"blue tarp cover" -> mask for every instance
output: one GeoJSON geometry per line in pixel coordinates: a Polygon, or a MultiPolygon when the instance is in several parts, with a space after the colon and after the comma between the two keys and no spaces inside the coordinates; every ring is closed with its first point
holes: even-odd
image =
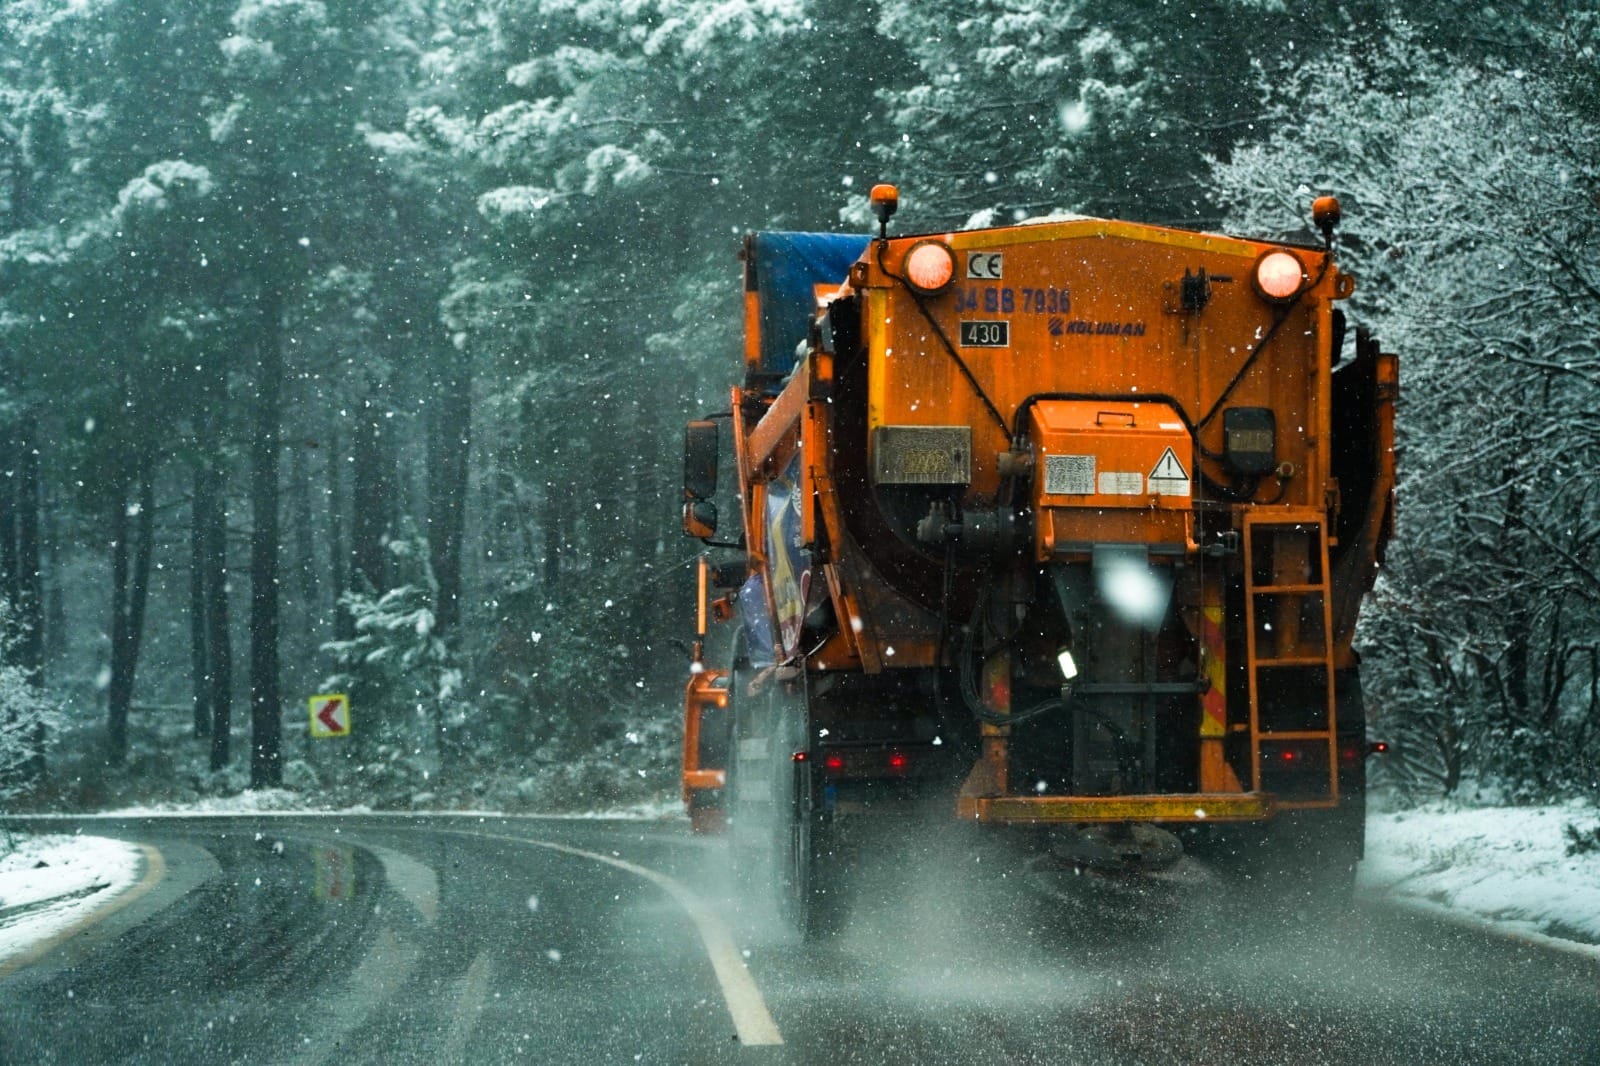
{"type": "Polygon", "coordinates": [[[756,282],[760,306],[761,370],[781,377],[794,369],[796,347],[805,337],[815,310],[814,285],[841,283],[852,265],[871,241],[868,236],[794,232],[763,232],[754,234],[752,241],[756,282]]]}

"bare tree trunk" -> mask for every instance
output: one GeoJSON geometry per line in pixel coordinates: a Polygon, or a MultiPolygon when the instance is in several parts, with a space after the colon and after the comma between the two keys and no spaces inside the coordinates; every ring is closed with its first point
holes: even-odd
{"type": "MultiPolygon", "coordinates": [[[[20,599],[20,564],[18,553],[19,506],[18,501],[19,486],[15,478],[0,477],[0,596],[15,607],[20,599]]],[[[14,425],[0,432],[0,463],[10,466],[15,463],[19,447],[19,436],[14,425]]]]}
{"type": "Polygon", "coordinates": [[[441,350],[441,378],[437,380],[428,409],[428,525],[432,567],[438,587],[436,618],[439,630],[450,631],[459,623],[462,588],[462,548],[464,535],[471,423],[471,396],[470,357],[448,346],[441,350]]]}
{"type": "Polygon", "coordinates": [[[283,373],[282,328],[284,295],[276,279],[269,279],[260,296],[261,318],[250,451],[252,519],[250,637],[251,742],[250,782],[254,789],[281,785],[281,715],[279,685],[279,605],[277,587],[279,572],[279,468],[280,400],[283,373]]]}
{"type": "MultiPolygon", "coordinates": [[[[296,438],[290,428],[286,448],[288,497],[282,502],[289,528],[284,530],[284,547],[289,550],[288,569],[279,587],[284,590],[292,590],[282,608],[286,613],[280,657],[290,664],[291,686],[316,661],[320,642],[326,638],[323,628],[324,615],[319,598],[319,569],[317,565],[310,480],[310,453],[315,444],[296,438]]],[[[287,410],[295,410],[295,404],[291,398],[287,410]]],[[[285,420],[292,426],[292,417],[285,420]]]]}
{"type": "Polygon", "coordinates": [[[40,441],[37,416],[27,411],[20,420],[15,458],[17,473],[15,480],[17,596],[14,601],[23,629],[20,642],[20,664],[36,678],[43,679],[45,627],[40,526],[40,441]]]}
{"type": "Polygon", "coordinates": [[[153,552],[154,530],[153,482],[147,460],[139,459],[139,500],[133,523],[130,519],[127,489],[132,482],[122,481],[112,500],[114,510],[111,516],[113,585],[110,678],[108,693],[108,762],[118,766],[126,760],[128,723],[142,638],[153,552]],[[138,540],[136,552],[132,542],[138,540]]]}
{"type": "Polygon", "coordinates": [[[290,488],[295,557],[296,583],[308,615],[315,612],[318,588],[313,538],[314,531],[312,517],[310,479],[306,446],[296,443],[291,449],[290,476],[290,488]]]}
{"type": "Polygon", "coordinates": [[[356,586],[363,579],[376,592],[381,593],[389,589],[386,540],[391,528],[390,516],[394,505],[392,490],[393,475],[390,443],[381,405],[370,399],[363,404],[363,414],[357,423],[352,455],[352,515],[351,546],[353,570],[351,581],[356,586]]]}
{"type": "Polygon", "coordinates": [[[107,711],[108,737],[107,761],[112,765],[121,765],[126,759],[128,714],[131,695],[131,685],[120,667],[125,660],[125,648],[127,643],[130,528],[126,484],[119,481],[110,501],[111,566],[112,570],[110,670],[107,711]]]}
{"type": "MultiPolygon", "coordinates": [[[[1532,616],[1526,598],[1514,595],[1503,606],[1503,634],[1505,645],[1503,682],[1513,715],[1512,728],[1529,726],[1532,616]]],[[[1515,561],[1513,565],[1526,565],[1527,538],[1521,527],[1523,516],[1523,492],[1512,480],[1516,472],[1508,469],[1503,476],[1512,483],[1501,513],[1502,525],[1500,547],[1502,559],[1515,561]]]]}
{"type": "MultiPolygon", "coordinates": [[[[62,580],[58,577],[48,585],[45,607],[46,658],[59,661],[67,652],[66,598],[62,580]]],[[[43,496],[41,510],[47,533],[45,537],[52,574],[60,575],[59,561],[61,550],[61,539],[57,523],[57,510],[50,496],[43,496]]]]}
{"type": "Polygon", "coordinates": [[[206,577],[206,517],[207,513],[205,464],[206,460],[203,456],[194,468],[192,480],[190,546],[190,629],[193,717],[192,734],[197,739],[209,736],[212,723],[212,712],[210,704],[208,637],[206,577]]]}
{"type": "Polygon", "coordinates": [[[326,472],[329,514],[329,565],[331,586],[336,600],[334,611],[334,631],[336,640],[348,640],[354,637],[353,620],[348,611],[336,601],[348,588],[348,558],[344,530],[345,495],[340,474],[342,463],[341,438],[334,432],[329,443],[326,472]]]}
{"type": "MultiPolygon", "coordinates": [[[[15,478],[0,476],[0,596],[16,608],[21,598],[21,567],[18,555],[18,541],[20,509],[18,496],[20,488],[15,478]]],[[[0,146],[17,156],[9,169],[8,210],[3,233],[22,226],[21,201],[27,190],[27,168],[20,164],[21,152],[19,143],[10,137],[0,135],[0,146]]],[[[22,436],[18,422],[0,422],[0,463],[10,470],[18,462],[22,436]]],[[[9,350],[0,347],[0,387],[21,392],[19,363],[9,350]]]]}
{"type": "Polygon", "coordinates": [[[224,493],[225,477],[220,461],[211,461],[204,468],[206,506],[203,513],[206,604],[209,704],[212,713],[210,764],[212,770],[221,770],[230,760],[232,681],[232,652],[229,619],[227,552],[227,514],[224,493]]]}
{"type": "Polygon", "coordinates": [[[558,464],[550,462],[561,443],[553,440],[541,441],[535,436],[544,428],[531,402],[523,401],[522,441],[523,476],[540,488],[539,516],[538,520],[541,544],[540,571],[545,596],[554,602],[561,590],[562,571],[561,560],[565,540],[572,524],[569,513],[570,493],[567,485],[556,485],[552,479],[558,464]],[[537,462],[539,466],[530,468],[529,462],[537,462]]]}
{"type": "Polygon", "coordinates": [[[145,458],[139,480],[140,492],[137,518],[138,548],[135,559],[129,598],[129,615],[130,653],[129,668],[130,686],[142,642],[155,542],[154,524],[155,508],[153,472],[149,459],[145,458]]]}

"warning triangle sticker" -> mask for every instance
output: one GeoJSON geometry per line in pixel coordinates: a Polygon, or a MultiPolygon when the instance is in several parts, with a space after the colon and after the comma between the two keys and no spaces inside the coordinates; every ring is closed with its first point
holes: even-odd
{"type": "Polygon", "coordinates": [[[1171,446],[1165,449],[1163,454],[1149,474],[1150,480],[1179,481],[1185,481],[1189,480],[1189,475],[1171,446]]]}

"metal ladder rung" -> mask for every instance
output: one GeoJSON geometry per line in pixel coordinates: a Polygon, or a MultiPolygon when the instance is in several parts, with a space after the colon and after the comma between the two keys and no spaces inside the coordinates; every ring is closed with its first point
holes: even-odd
{"type": "Polygon", "coordinates": [[[1259,517],[1247,512],[1243,521],[1247,672],[1248,677],[1253,788],[1262,789],[1262,744],[1286,741],[1320,741],[1329,745],[1327,795],[1296,797],[1302,803],[1338,802],[1338,762],[1333,747],[1336,736],[1332,630],[1327,529],[1325,516],[1316,512],[1286,515],[1281,512],[1259,517]],[[1326,728],[1273,731],[1262,727],[1261,682],[1263,670],[1312,670],[1323,669],[1322,686],[1325,703],[1321,717],[1326,728]],[[1302,612],[1308,603],[1321,607],[1320,635],[1306,642],[1297,632],[1291,642],[1302,650],[1308,645],[1316,651],[1312,654],[1258,656],[1257,606],[1266,597],[1277,597],[1279,611],[1293,612],[1296,599],[1302,612]],[[1297,537],[1304,538],[1304,562],[1320,580],[1310,581],[1282,581],[1279,573],[1268,576],[1269,584],[1256,584],[1256,534],[1265,532],[1272,538],[1273,549],[1297,537]]]}

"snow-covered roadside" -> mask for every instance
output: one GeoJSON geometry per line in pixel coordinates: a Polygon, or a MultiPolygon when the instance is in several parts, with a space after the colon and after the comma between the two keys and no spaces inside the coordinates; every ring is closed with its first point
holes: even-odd
{"type": "MultiPolygon", "coordinates": [[[[83,835],[16,836],[17,848],[0,858],[0,976],[8,965],[124,892],[139,879],[142,853],[136,845],[113,839],[83,835]]],[[[536,814],[489,811],[432,812],[375,812],[362,808],[331,811],[297,808],[300,797],[286,790],[266,790],[184,804],[167,804],[82,815],[31,815],[32,822],[81,822],[95,819],[166,818],[229,815],[275,818],[363,816],[402,819],[442,814],[465,818],[545,820],[687,821],[679,800],[659,800],[592,812],[565,814],[536,814]]]]}
{"type": "Polygon", "coordinates": [[[16,850],[0,858],[0,973],[8,962],[25,954],[123,893],[138,880],[143,852],[136,846],[123,841],[90,836],[46,835],[20,838],[16,850]]]}
{"type": "Polygon", "coordinates": [[[1600,822],[1600,808],[1582,803],[1534,807],[1462,808],[1438,803],[1411,810],[1369,815],[1366,859],[1360,868],[1360,883],[1369,893],[1385,895],[1399,903],[1489,926],[1501,932],[1566,947],[1600,959],[1600,854],[1568,855],[1564,826],[1575,823],[1582,831],[1600,822]]]}
{"type": "Polygon", "coordinates": [[[687,821],[682,802],[676,796],[587,811],[558,812],[514,811],[491,809],[437,809],[421,807],[410,810],[375,809],[366,805],[322,808],[307,806],[302,796],[286,789],[245,790],[235,795],[184,802],[169,802],[104,810],[93,814],[29,815],[36,822],[52,819],[79,821],[88,818],[120,819],[185,818],[213,815],[252,815],[294,818],[328,816],[352,816],[408,819],[418,817],[476,817],[488,819],[665,821],[687,821]]]}

